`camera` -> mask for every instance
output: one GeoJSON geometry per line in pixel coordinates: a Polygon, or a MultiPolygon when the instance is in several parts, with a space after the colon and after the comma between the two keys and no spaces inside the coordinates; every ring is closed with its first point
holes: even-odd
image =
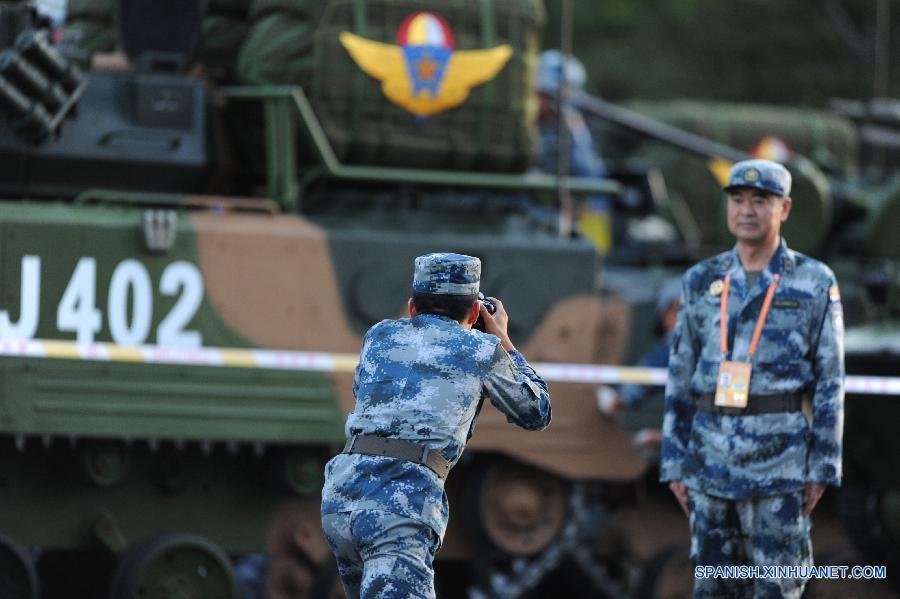
{"type": "MultiPolygon", "coordinates": [[[[479,292],[478,296],[478,300],[492,316],[496,311],[496,304],[490,299],[486,297],[483,293],[479,292]]],[[[484,332],[485,330],[485,325],[484,320],[480,315],[479,317],[473,326],[474,329],[484,332]]]]}

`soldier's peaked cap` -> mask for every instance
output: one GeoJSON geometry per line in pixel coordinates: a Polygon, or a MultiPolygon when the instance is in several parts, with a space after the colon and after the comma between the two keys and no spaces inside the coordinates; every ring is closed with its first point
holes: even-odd
{"type": "Polygon", "coordinates": [[[781,196],[789,196],[791,189],[792,178],[788,170],[782,165],[772,161],[760,159],[740,161],[733,165],[730,172],[728,183],[723,189],[727,192],[739,187],[748,187],[760,189],[781,196]]]}
{"type": "Polygon", "coordinates": [[[476,257],[453,253],[429,253],[416,258],[414,265],[413,292],[432,294],[476,296],[479,291],[481,268],[481,261],[476,257]]]}

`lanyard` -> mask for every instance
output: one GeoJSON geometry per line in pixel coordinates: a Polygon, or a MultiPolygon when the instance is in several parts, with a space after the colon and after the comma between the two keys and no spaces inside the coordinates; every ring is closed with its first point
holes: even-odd
{"type": "MultiPolygon", "coordinates": [[[[774,274],[774,280],[769,286],[757,321],[748,351],[748,362],[753,356],[757,348],[766,317],[769,311],[775,290],[780,280],[780,275],[774,274]]],[[[728,350],[727,341],[727,305],[730,286],[730,272],[725,278],[720,301],[720,345],[723,356],[727,355],[728,350]]]]}

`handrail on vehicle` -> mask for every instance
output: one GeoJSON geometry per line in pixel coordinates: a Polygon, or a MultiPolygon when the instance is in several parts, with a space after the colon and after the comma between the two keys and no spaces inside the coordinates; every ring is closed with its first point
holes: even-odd
{"type": "Polygon", "coordinates": [[[88,189],[81,192],[74,198],[73,203],[78,206],[82,206],[90,204],[117,204],[131,206],[140,206],[144,207],[155,206],[162,208],[178,209],[184,205],[186,195],[163,192],[148,192],[128,191],[109,189],[88,189]]]}
{"type": "MultiPolygon", "coordinates": [[[[404,183],[458,187],[470,187],[530,191],[557,192],[560,182],[558,176],[541,173],[516,174],[351,165],[340,163],[304,91],[298,86],[268,86],[232,86],[221,88],[223,95],[231,99],[263,100],[266,131],[267,165],[267,181],[269,196],[277,201],[285,211],[296,209],[301,199],[304,188],[318,178],[356,181],[404,183]],[[306,169],[301,180],[298,175],[296,130],[293,118],[298,117],[305,138],[320,163],[306,169]]],[[[564,186],[572,192],[620,195],[622,188],[615,180],[578,177],[563,177],[564,186]]]]}
{"type": "Polygon", "coordinates": [[[141,192],[130,190],[91,188],[81,192],[74,198],[73,203],[78,206],[85,206],[91,204],[118,205],[131,207],[168,209],[173,210],[199,210],[222,213],[258,213],[272,215],[279,213],[279,207],[277,203],[269,199],[229,196],[186,194],[159,192],[141,192]]]}

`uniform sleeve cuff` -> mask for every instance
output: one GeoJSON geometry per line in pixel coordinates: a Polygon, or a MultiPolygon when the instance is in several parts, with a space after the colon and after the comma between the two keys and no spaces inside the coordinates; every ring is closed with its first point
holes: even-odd
{"type": "Polygon", "coordinates": [[[811,470],[806,478],[808,483],[813,483],[834,486],[840,486],[841,478],[836,468],[832,465],[824,465],[811,470]]]}
{"type": "Polygon", "coordinates": [[[665,483],[675,480],[682,480],[682,475],[680,464],[668,464],[662,463],[660,471],[660,482],[665,483]]]}

